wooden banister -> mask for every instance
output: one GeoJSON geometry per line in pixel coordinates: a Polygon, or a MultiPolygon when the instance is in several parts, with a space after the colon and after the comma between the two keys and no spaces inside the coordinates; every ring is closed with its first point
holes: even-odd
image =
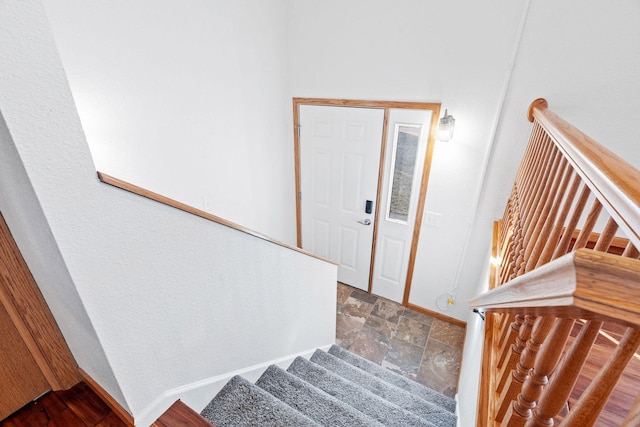
{"type": "MultiPolygon", "coordinates": [[[[528,114],[533,126],[528,146],[519,167],[501,220],[495,222],[490,291],[472,300],[470,306],[487,310],[485,343],[493,348],[483,350],[483,375],[490,373],[491,379],[482,381],[481,401],[487,405],[478,412],[478,425],[505,426],[550,426],[564,418],[563,425],[592,425],[602,414],[605,425],[619,425],[630,410],[626,425],[636,425],[640,411],[640,399],[634,403],[628,399],[634,376],[621,373],[639,356],[632,357],[640,341],[640,189],[640,172],[548,110],[546,100],[538,99],[531,104],[528,114]],[[606,333],[621,336],[620,327],[628,327],[629,331],[619,342],[606,333]],[[601,334],[612,339],[606,348],[596,338],[601,334]],[[611,356],[605,367],[595,375],[610,351],[611,356]],[[622,375],[621,391],[614,391],[614,385],[622,375]],[[613,391],[612,403],[605,406],[608,395],[613,391]],[[582,326],[576,339],[572,333],[582,326]]],[[[640,364],[632,369],[640,370],[640,364]]]]}
{"type": "Polygon", "coordinates": [[[529,120],[538,122],[552,138],[564,155],[591,190],[596,195],[636,246],[640,246],[640,188],[637,184],[640,180],[640,172],[624,160],[549,110],[547,101],[539,98],[530,105],[529,120]]]}
{"type": "Polygon", "coordinates": [[[499,311],[549,316],[607,320],[616,319],[631,325],[640,327],[640,301],[638,297],[640,278],[640,261],[587,249],[579,249],[517,278],[506,284],[473,299],[470,303],[472,308],[495,309],[499,311]]]}

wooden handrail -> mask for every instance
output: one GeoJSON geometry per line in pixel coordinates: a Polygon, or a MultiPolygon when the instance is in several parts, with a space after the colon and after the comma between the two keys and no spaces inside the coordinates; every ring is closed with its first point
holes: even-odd
{"type": "Polygon", "coordinates": [[[640,180],[640,172],[624,160],[549,110],[547,101],[540,98],[531,103],[528,116],[530,121],[536,120],[553,139],[556,145],[563,153],[583,180],[598,197],[607,210],[633,242],[636,247],[640,247],[640,188],[637,184],[640,180]]]}
{"type": "Polygon", "coordinates": [[[101,172],[97,172],[98,178],[102,182],[138,195],[172,207],[202,218],[242,232],[291,250],[332,264],[337,265],[337,263],[297,247],[271,238],[267,236],[212,214],[145,189],[101,172]]]}
{"type": "Polygon", "coordinates": [[[622,370],[637,371],[638,365],[629,362],[640,342],[640,206],[639,171],[548,110],[545,99],[537,99],[529,107],[529,118],[534,124],[526,151],[520,165],[501,220],[496,221],[492,255],[496,265],[492,269],[490,291],[471,301],[471,307],[487,311],[485,333],[490,335],[491,350],[483,352],[482,403],[478,413],[478,425],[513,427],[517,426],[538,427],[553,425],[559,416],[563,425],[591,425],[600,417],[604,423],[620,423],[627,409],[633,407],[628,394],[613,388],[619,378],[622,389],[630,387],[633,381],[631,373],[621,376],[622,370]],[[602,365],[609,350],[595,340],[601,328],[613,331],[625,326],[629,329],[623,340],[613,342],[614,350],[608,363],[602,365]],[[571,338],[583,318],[589,321],[576,340],[571,338]],[[606,403],[608,394],[613,392],[610,403],[606,403]]]}
{"type": "Polygon", "coordinates": [[[640,299],[638,298],[640,278],[640,261],[588,249],[580,249],[516,278],[504,285],[477,297],[470,302],[471,307],[494,311],[520,313],[559,317],[607,320],[616,319],[630,325],[640,326],[640,299]]]}

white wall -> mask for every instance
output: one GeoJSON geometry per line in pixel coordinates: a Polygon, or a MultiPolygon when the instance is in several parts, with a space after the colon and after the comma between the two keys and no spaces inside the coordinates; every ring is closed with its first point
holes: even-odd
{"type": "MultiPolygon", "coordinates": [[[[507,78],[524,1],[495,0],[487,2],[458,1],[388,0],[331,0],[320,2],[309,0],[288,0],[287,11],[290,96],[411,101],[440,101],[457,120],[454,138],[449,144],[438,143],[435,150],[425,209],[442,214],[441,228],[424,227],[420,237],[410,302],[435,311],[440,311],[435,304],[436,297],[454,287],[463,245],[472,216],[483,164],[504,85],[507,78]]],[[[468,313],[467,301],[474,290],[474,280],[471,286],[464,286],[457,292],[457,303],[445,314],[465,321],[468,313]]]]}
{"type": "Polygon", "coordinates": [[[283,0],[195,0],[187,2],[176,0],[88,0],[45,0],[46,8],[88,142],[98,170],[199,208],[286,242],[295,243],[295,212],[293,154],[290,140],[291,128],[285,126],[291,115],[291,101],[285,99],[286,73],[285,12],[283,0]]]}
{"type": "Polygon", "coordinates": [[[283,358],[333,343],[335,335],[335,294],[336,266],[134,195],[99,182],[41,1],[12,0],[0,3],[0,109],[6,125],[0,126],[2,174],[0,208],[9,210],[9,223],[79,364],[144,425],[154,420],[172,399],[184,397],[206,404],[198,392],[208,390],[212,382],[229,372],[283,358]]]}

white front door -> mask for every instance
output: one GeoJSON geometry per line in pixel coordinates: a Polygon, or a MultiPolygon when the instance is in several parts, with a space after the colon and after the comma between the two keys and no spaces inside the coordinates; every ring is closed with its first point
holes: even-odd
{"type": "Polygon", "coordinates": [[[371,292],[397,302],[403,301],[415,224],[428,140],[432,112],[428,110],[391,109],[389,113],[383,182],[380,198],[380,217],[378,222],[372,285],[371,292]]]}
{"type": "Polygon", "coordinates": [[[301,196],[301,235],[303,248],[338,263],[338,281],[368,291],[380,160],[384,118],[384,109],[309,105],[301,105],[299,112],[300,186],[301,196]]]}

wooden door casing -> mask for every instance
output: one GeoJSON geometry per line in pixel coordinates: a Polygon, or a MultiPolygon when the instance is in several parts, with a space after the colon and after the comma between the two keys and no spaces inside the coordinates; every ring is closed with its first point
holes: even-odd
{"type": "Polygon", "coordinates": [[[24,399],[16,396],[30,395],[26,403],[48,389],[61,390],[69,388],[80,381],[77,365],[37,285],[17,246],[1,213],[0,214],[0,298],[1,312],[0,338],[13,344],[0,346],[2,363],[18,378],[0,377],[0,420],[20,407],[15,408],[11,406],[24,399]],[[6,401],[4,394],[12,395],[6,401]],[[43,379],[46,386],[43,390],[43,379]]]}

